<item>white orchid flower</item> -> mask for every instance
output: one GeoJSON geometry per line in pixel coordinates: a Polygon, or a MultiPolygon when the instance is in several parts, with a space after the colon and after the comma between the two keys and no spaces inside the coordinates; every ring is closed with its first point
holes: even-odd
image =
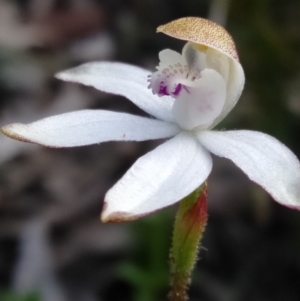
{"type": "Polygon", "coordinates": [[[250,179],[261,186],[278,202],[289,207],[300,209],[300,163],[294,154],[285,146],[274,138],[262,133],[247,130],[233,131],[215,131],[211,130],[232,110],[239,98],[244,85],[244,74],[231,36],[219,25],[204,19],[190,17],[180,19],[159,27],[158,31],[182,40],[188,41],[181,54],[171,50],[164,50],[159,54],[160,62],[156,72],[152,74],[148,71],[127,64],[103,62],[89,63],[60,73],[56,76],[62,80],[80,83],[110,93],[124,96],[156,119],[136,116],[130,114],[98,110],[84,110],[51,117],[28,124],[11,124],[2,128],[3,133],[11,138],[52,147],[70,147],[87,145],[110,141],[137,141],[166,138],[170,139],[137,160],[127,173],[106,193],[102,215],[102,221],[115,221],[132,220],[178,202],[197,188],[206,180],[212,170],[212,159],[210,153],[230,159],[247,174],[250,179]]]}

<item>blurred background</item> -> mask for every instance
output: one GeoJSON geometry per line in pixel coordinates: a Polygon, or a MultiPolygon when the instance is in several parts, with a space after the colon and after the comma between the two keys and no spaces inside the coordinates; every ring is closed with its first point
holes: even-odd
{"type": "MultiPolygon", "coordinates": [[[[246,86],[240,101],[234,110],[219,127],[229,129],[247,129],[263,131],[276,137],[288,145],[300,159],[300,0],[294,0],[87,0],[0,0],[0,126],[13,122],[29,122],[51,115],[86,108],[98,108],[144,114],[126,99],[105,94],[90,88],[58,81],[53,76],[56,72],[84,62],[99,60],[123,61],[153,70],[158,62],[158,51],[167,48],[181,51],[183,42],[155,33],[157,26],[183,16],[197,16],[209,18],[225,26],[235,39],[246,75],[246,86]]],[[[138,301],[165,300],[168,289],[168,255],[176,206],[135,222],[116,224],[101,224],[99,217],[105,192],[117,181],[139,156],[156,147],[161,141],[112,143],[69,149],[49,149],[14,141],[0,135],[0,301],[72,301],[129,300],[138,301]]],[[[190,292],[191,300],[216,301],[300,301],[300,213],[278,205],[260,188],[248,180],[246,176],[230,162],[224,159],[214,158],[214,168],[209,180],[209,220],[190,292]]]]}

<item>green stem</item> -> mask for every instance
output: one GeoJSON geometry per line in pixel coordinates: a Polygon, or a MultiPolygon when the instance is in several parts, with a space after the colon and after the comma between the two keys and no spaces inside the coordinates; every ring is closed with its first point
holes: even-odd
{"type": "Polygon", "coordinates": [[[199,246],[205,227],[207,220],[207,204],[206,200],[207,196],[207,186],[205,182],[203,185],[180,202],[179,209],[175,221],[173,236],[173,242],[170,256],[171,262],[171,290],[169,296],[170,301],[184,301],[188,300],[187,291],[189,285],[191,281],[191,274],[197,259],[199,246]]]}

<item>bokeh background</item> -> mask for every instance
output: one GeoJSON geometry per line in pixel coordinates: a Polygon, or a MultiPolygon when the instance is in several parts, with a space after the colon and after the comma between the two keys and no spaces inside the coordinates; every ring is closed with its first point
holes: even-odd
{"type": "MultiPolygon", "coordinates": [[[[182,16],[199,16],[209,18],[225,26],[235,39],[246,75],[245,90],[236,108],[219,127],[229,129],[248,129],[266,132],[281,140],[300,157],[300,0],[294,0],[93,0],[0,0],[0,126],[13,122],[29,122],[51,115],[86,108],[101,108],[145,115],[127,100],[78,85],[60,82],[52,76],[56,72],[87,61],[104,60],[123,61],[154,70],[158,60],[158,52],[166,47],[181,51],[183,43],[154,32],[157,26],[182,16]]],[[[139,301],[165,300],[168,289],[168,255],[176,206],[138,221],[118,224],[102,224],[99,219],[104,194],[122,175],[138,157],[157,146],[161,141],[137,143],[111,143],[71,149],[48,149],[11,140],[0,135],[0,301],[73,301],[126,300],[139,301]]],[[[209,180],[209,220],[190,292],[191,300],[216,301],[300,301],[300,213],[278,205],[260,188],[249,181],[246,176],[230,162],[224,159],[214,158],[214,168],[209,180]]]]}

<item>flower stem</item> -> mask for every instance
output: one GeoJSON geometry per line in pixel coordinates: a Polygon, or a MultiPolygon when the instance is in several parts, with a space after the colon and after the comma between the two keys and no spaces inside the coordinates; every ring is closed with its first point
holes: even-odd
{"type": "Polygon", "coordinates": [[[170,255],[171,263],[171,289],[169,296],[170,301],[188,301],[187,289],[191,281],[191,274],[197,259],[199,244],[203,234],[207,220],[207,204],[206,200],[207,196],[207,186],[205,182],[202,186],[186,197],[180,202],[179,209],[175,221],[172,247],[170,255]]]}

